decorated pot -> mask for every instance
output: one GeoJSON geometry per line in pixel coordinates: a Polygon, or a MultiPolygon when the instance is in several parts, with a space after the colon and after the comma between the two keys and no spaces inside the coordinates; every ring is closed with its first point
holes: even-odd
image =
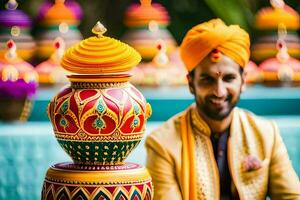
{"type": "Polygon", "coordinates": [[[245,82],[249,85],[253,84],[260,83],[263,81],[263,75],[262,71],[253,61],[249,61],[249,63],[245,66],[244,71],[246,75],[245,78],[245,82]]]}
{"type": "Polygon", "coordinates": [[[38,65],[35,68],[39,75],[39,82],[41,86],[51,86],[61,84],[65,84],[69,81],[68,80],[66,76],[67,74],[66,70],[61,67],[60,62],[65,49],[65,45],[63,39],[61,38],[56,38],[53,45],[56,49],[55,51],[48,60],[44,61],[38,65]]]}
{"type": "Polygon", "coordinates": [[[29,116],[34,95],[36,92],[38,84],[37,83],[38,76],[33,67],[28,63],[19,58],[16,53],[17,48],[15,42],[11,40],[7,42],[7,44],[9,50],[3,55],[0,56],[0,120],[11,121],[16,120],[25,121],[29,116]]]}
{"type": "Polygon", "coordinates": [[[285,26],[280,26],[278,30],[278,38],[276,46],[277,46],[278,51],[276,57],[270,58],[266,60],[259,65],[259,68],[262,70],[264,79],[264,83],[267,85],[277,86],[286,85],[299,85],[300,81],[300,61],[290,56],[288,52],[288,48],[286,42],[285,43],[286,33],[285,26]]]}
{"type": "MultiPolygon", "coordinates": [[[[83,15],[83,13],[80,4],[79,4],[74,0],[65,0],[65,4],[68,8],[72,10],[78,20],[81,20],[83,15]]],[[[43,18],[45,14],[52,6],[55,1],[56,0],[45,0],[40,7],[39,10],[37,17],[37,19],[38,21],[43,18]]]]}
{"type": "Polygon", "coordinates": [[[130,163],[120,166],[84,166],[68,163],[63,163],[52,166],[47,172],[43,186],[42,195],[42,199],[72,199],[109,200],[151,200],[153,196],[153,189],[150,176],[147,170],[142,166],[138,164],[130,163]]]}
{"type": "Polygon", "coordinates": [[[279,62],[277,58],[272,58],[268,59],[262,63],[259,66],[263,73],[263,78],[265,85],[276,86],[288,85],[293,86],[299,86],[300,84],[300,61],[296,59],[292,58],[289,58],[287,62],[283,63],[279,62]]]}
{"type": "MultiPolygon", "coordinates": [[[[140,64],[136,67],[131,70],[133,75],[130,81],[135,85],[147,86],[147,87],[170,86],[178,86],[187,84],[187,77],[186,79],[187,72],[182,62],[173,54],[172,59],[167,55],[165,42],[161,40],[157,47],[158,48],[158,52],[151,62],[145,62],[140,64]]],[[[175,54],[176,52],[171,53],[175,54]]]]}
{"type": "Polygon", "coordinates": [[[99,35],[91,37],[80,42],[67,50],[62,59],[61,65],[67,70],[76,74],[67,76],[72,84],[63,90],[51,100],[48,109],[48,113],[52,123],[56,138],[61,146],[71,157],[76,164],[97,165],[121,165],[130,152],[138,145],[144,134],[145,124],[147,119],[151,114],[151,107],[146,102],[142,94],[132,85],[128,81],[130,77],[129,70],[134,66],[138,64],[141,58],[139,54],[131,47],[117,40],[101,35],[106,30],[101,24],[97,24],[92,31],[99,35]]]}
{"type": "Polygon", "coordinates": [[[132,85],[128,81],[129,75],[100,75],[96,76],[82,75],[71,75],[69,78],[71,82],[71,86],[61,91],[51,102],[49,106],[48,112],[52,122],[56,138],[61,146],[71,157],[75,163],[105,165],[122,164],[130,152],[138,145],[144,134],[145,123],[151,112],[151,108],[146,102],[142,94],[132,85]]]}
{"type": "Polygon", "coordinates": [[[35,51],[35,43],[30,33],[31,29],[31,20],[27,14],[17,8],[19,4],[14,0],[9,0],[6,6],[7,10],[1,10],[0,13],[0,54],[5,54],[6,50],[6,42],[11,39],[15,42],[18,47],[17,52],[18,56],[23,59],[27,61],[31,59],[35,51]]]}
{"type": "Polygon", "coordinates": [[[300,25],[300,18],[298,13],[292,8],[285,4],[283,0],[270,0],[270,4],[273,6],[267,7],[262,9],[257,13],[256,18],[254,25],[255,30],[255,39],[251,47],[251,55],[253,62],[260,63],[269,58],[275,57],[277,53],[276,43],[277,39],[277,34],[278,26],[283,25],[286,27],[287,35],[285,40],[288,48],[288,52],[292,57],[300,59],[300,39],[297,33],[300,25]]]}
{"type": "Polygon", "coordinates": [[[155,3],[151,4],[151,0],[141,0],[140,3],[142,4],[134,4],[130,5],[126,11],[124,21],[125,25],[129,28],[125,34],[122,39],[136,49],[141,55],[144,60],[151,60],[158,52],[156,47],[161,39],[166,43],[166,50],[168,54],[174,51],[177,46],[176,42],[173,37],[167,29],[169,22],[169,18],[167,10],[160,4],[155,3]]]}
{"type": "Polygon", "coordinates": [[[78,28],[79,22],[80,22],[73,10],[65,5],[64,0],[55,0],[55,3],[51,7],[44,10],[44,15],[41,15],[40,22],[39,20],[38,26],[35,33],[37,41],[37,51],[36,56],[38,60],[43,60],[47,59],[54,53],[55,49],[53,42],[57,37],[61,37],[64,41],[67,49],[68,48],[81,40],[82,36],[78,28]]]}

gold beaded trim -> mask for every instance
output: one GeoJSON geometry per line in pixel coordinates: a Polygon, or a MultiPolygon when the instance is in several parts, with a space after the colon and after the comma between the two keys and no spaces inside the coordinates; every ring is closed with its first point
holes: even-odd
{"type": "Polygon", "coordinates": [[[74,89],[99,89],[116,88],[121,88],[127,86],[128,82],[106,82],[102,83],[96,82],[71,82],[71,87],[74,89]]]}
{"type": "Polygon", "coordinates": [[[93,171],[97,170],[98,171],[113,171],[126,170],[137,169],[132,167],[138,166],[140,165],[136,164],[131,165],[131,163],[125,163],[128,165],[77,165],[75,164],[62,166],[58,166],[54,165],[54,168],[66,170],[74,170],[93,171]]]}
{"type": "Polygon", "coordinates": [[[78,134],[71,136],[69,134],[65,133],[61,133],[57,131],[54,131],[56,138],[58,139],[70,141],[74,140],[75,141],[79,141],[77,140],[84,141],[119,141],[117,140],[126,141],[130,141],[139,140],[143,138],[144,136],[144,131],[130,134],[131,135],[114,135],[114,134],[107,136],[102,135],[98,136],[88,136],[83,132],[81,132],[81,134],[76,133],[78,134]]]}
{"type": "Polygon", "coordinates": [[[137,169],[130,170],[110,171],[84,171],[64,170],[51,167],[48,171],[46,175],[46,180],[55,182],[56,183],[82,184],[92,185],[95,184],[101,184],[105,185],[116,184],[126,184],[139,183],[151,181],[151,178],[148,172],[144,167],[137,169]]]}
{"type": "Polygon", "coordinates": [[[23,122],[27,121],[27,120],[29,116],[29,114],[31,110],[32,106],[32,102],[30,100],[26,99],[25,102],[23,109],[20,116],[19,120],[23,122]]]}

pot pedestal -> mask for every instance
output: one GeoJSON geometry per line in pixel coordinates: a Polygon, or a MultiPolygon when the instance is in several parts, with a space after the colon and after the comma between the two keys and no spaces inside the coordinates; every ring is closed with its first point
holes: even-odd
{"type": "Polygon", "coordinates": [[[152,187],[151,178],[147,170],[141,165],[133,163],[126,163],[120,166],[91,166],[75,164],[68,162],[53,165],[48,169],[43,186],[42,195],[42,199],[86,199],[97,200],[95,199],[108,200],[148,200],[152,199],[152,187]]]}

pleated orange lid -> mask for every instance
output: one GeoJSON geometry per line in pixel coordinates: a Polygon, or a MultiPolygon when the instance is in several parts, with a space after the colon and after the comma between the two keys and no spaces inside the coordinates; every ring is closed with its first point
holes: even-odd
{"type": "Polygon", "coordinates": [[[103,35],[106,31],[106,29],[100,22],[96,22],[98,23],[93,27],[92,32],[98,36],[93,36],[86,39],[69,48],[65,53],[62,59],[61,63],[62,67],[71,72],[79,74],[105,74],[125,72],[129,71],[133,67],[137,65],[141,60],[140,54],[134,49],[128,45],[120,41],[103,35]]]}
{"type": "Polygon", "coordinates": [[[78,24],[79,22],[76,17],[72,10],[65,6],[64,1],[65,0],[55,0],[55,2],[52,7],[49,8],[45,14],[43,19],[42,20],[41,24],[52,25],[56,25],[64,22],[65,23],[70,24],[68,25],[78,24]]]}
{"type": "Polygon", "coordinates": [[[289,6],[285,4],[283,0],[270,0],[272,7],[269,7],[263,8],[258,12],[256,16],[255,27],[260,30],[275,30],[277,29],[279,24],[284,24],[288,30],[296,30],[298,29],[300,25],[300,21],[299,14],[294,9],[289,6]]]}
{"type": "Polygon", "coordinates": [[[140,4],[134,4],[130,5],[126,11],[125,15],[125,19],[124,21],[125,25],[129,27],[138,26],[146,26],[152,21],[154,21],[160,25],[165,26],[169,25],[169,16],[167,11],[161,4],[155,3],[151,4],[151,0],[140,0],[140,4]]]}

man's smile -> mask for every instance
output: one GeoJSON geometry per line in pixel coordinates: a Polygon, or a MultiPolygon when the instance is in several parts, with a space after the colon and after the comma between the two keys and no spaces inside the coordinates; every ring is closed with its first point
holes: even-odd
{"type": "Polygon", "coordinates": [[[224,98],[226,97],[222,98],[209,98],[209,103],[215,107],[220,108],[222,108],[226,106],[228,102],[228,98],[224,98]]]}

